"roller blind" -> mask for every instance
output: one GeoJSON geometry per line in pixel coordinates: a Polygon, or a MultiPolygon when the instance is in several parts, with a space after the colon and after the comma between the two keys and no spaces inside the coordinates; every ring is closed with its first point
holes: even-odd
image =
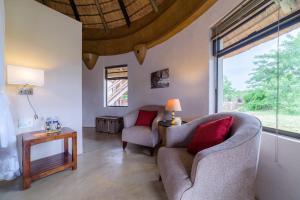
{"type": "Polygon", "coordinates": [[[277,4],[275,4],[273,0],[247,0],[238,6],[215,25],[212,29],[213,42],[218,45],[214,45],[213,54],[220,57],[221,56],[230,57],[252,48],[252,47],[277,37],[277,33],[278,26],[281,30],[279,34],[283,34],[299,27],[300,14],[299,10],[300,6],[300,1],[296,2],[293,9],[283,12],[277,4]]]}
{"type": "Polygon", "coordinates": [[[245,0],[239,5],[235,8],[216,24],[212,29],[212,39],[220,38],[234,30],[243,24],[247,21],[251,20],[252,18],[262,12],[270,6],[270,5],[274,3],[270,0],[245,0]]]}
{"type": "Polygon", "coordinates": [[[107,67],[105,69],[106,79],[109,80],[123,79],[127,79],[128,78],[128,74],[127,65],[119,65],[121,66],[117,66],[107,67]]]}

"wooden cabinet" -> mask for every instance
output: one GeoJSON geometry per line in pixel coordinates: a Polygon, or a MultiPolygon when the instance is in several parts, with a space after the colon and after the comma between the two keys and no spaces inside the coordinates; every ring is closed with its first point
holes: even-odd
{"type": "Polygon", "coordinates": [[[119,133],[122,131],[123,127],[123,121],[122,117],[112,116],[101,116],[96,118],[96,130],[97,132],[114,133],[119,133]]]}

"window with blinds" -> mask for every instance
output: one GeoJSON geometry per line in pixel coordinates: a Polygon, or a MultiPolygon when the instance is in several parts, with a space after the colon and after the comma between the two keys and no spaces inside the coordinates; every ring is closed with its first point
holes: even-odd
{"type": "Polygon", "coordinates": [[[283,10],[272,0],[246,0],[232,11],[212,28],[212,40],[216,43],[213,54],[220,57],[224,55],[229,56],[245,51],[265,41],[267,41],[277,37],[276,34],[280,28],[280,34],[283,34],[299,27],[299,15],[300,1],[296,1],[296,4],[290,9],[283,10]],[[239,49],[239,51],[235,50],[239,49]]]}
{"type": "Polygon", "coordinates": [[[105,70],[105,75],[106,95],[106,106],[111,107],[124,107],[128,106],[128,70],[127,65],[123,65],[119,66],[114,66],[106,67],[105,70]]]}
{"type": "Polygon", "coordinates": [[[216,85],[216,111],[233,111],[244,112],[258,117],[262,122],[265,130],[275,132],[294,137],[300,138],[300,125],[292,122],[300,120],[300,9],[300,1],[280,0],[247,0],[244,1],[216,24],[212,29],[213,54],[216,59],[216,85]]]}

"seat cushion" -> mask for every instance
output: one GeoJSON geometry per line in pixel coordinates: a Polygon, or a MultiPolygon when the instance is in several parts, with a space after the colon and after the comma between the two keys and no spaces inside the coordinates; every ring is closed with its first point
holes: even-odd
{"type": "Polygon", "coordinates": [[[163,183],[168,197],[168,199],[177,200],[181,198],[183,193],[192,186],[192,181],[191,183],[190,177],[194,156],[188,153],[186,148],[169,148],[163,147],[159,149],[157,161],[158,162],[158,166],[163,183]]]}
{"type": "Polygon", "coordinates": [[[157,132],[152,132],[152,131],[150,127],[142,126],[132,126],[134,127],[125,128],[123,129],[122,134],[122,141],[126,141],[127,142],[145,146],[150,147],[154,147],[158,142],[158,136],[157,132]]]}
{"type": "Polygon", "coordinates": [[[204,149],[209,148],[216,145],[221,143],[226,140],[227,137],[228,139],[229,131],[234,121],[232,116],[229,116],[224,118],[212,121],[202,124],[197,127],[193,137],[189,145],[188,146],[188,151],[192,154],[196,154],[200,151],[204,149]]]}
{"type": "Polygon", "coordinates": [[[152,125],[153,120],[155,119],[158,113],[157,111],[153,111],[139,110],[138,117],[136,121],[135,126],[146,126],[151,127],[152,125]]]}

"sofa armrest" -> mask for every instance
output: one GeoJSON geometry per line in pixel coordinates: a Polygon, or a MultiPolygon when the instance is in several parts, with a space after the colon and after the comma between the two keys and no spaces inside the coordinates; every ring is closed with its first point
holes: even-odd
{"type": "Polygon", "coordinates": [[[123,117],[124,124],[124,128],[128,128],[134,126],[136,122],[138,115],[138,111],[133,111],[127,114],[123,117]]]}

